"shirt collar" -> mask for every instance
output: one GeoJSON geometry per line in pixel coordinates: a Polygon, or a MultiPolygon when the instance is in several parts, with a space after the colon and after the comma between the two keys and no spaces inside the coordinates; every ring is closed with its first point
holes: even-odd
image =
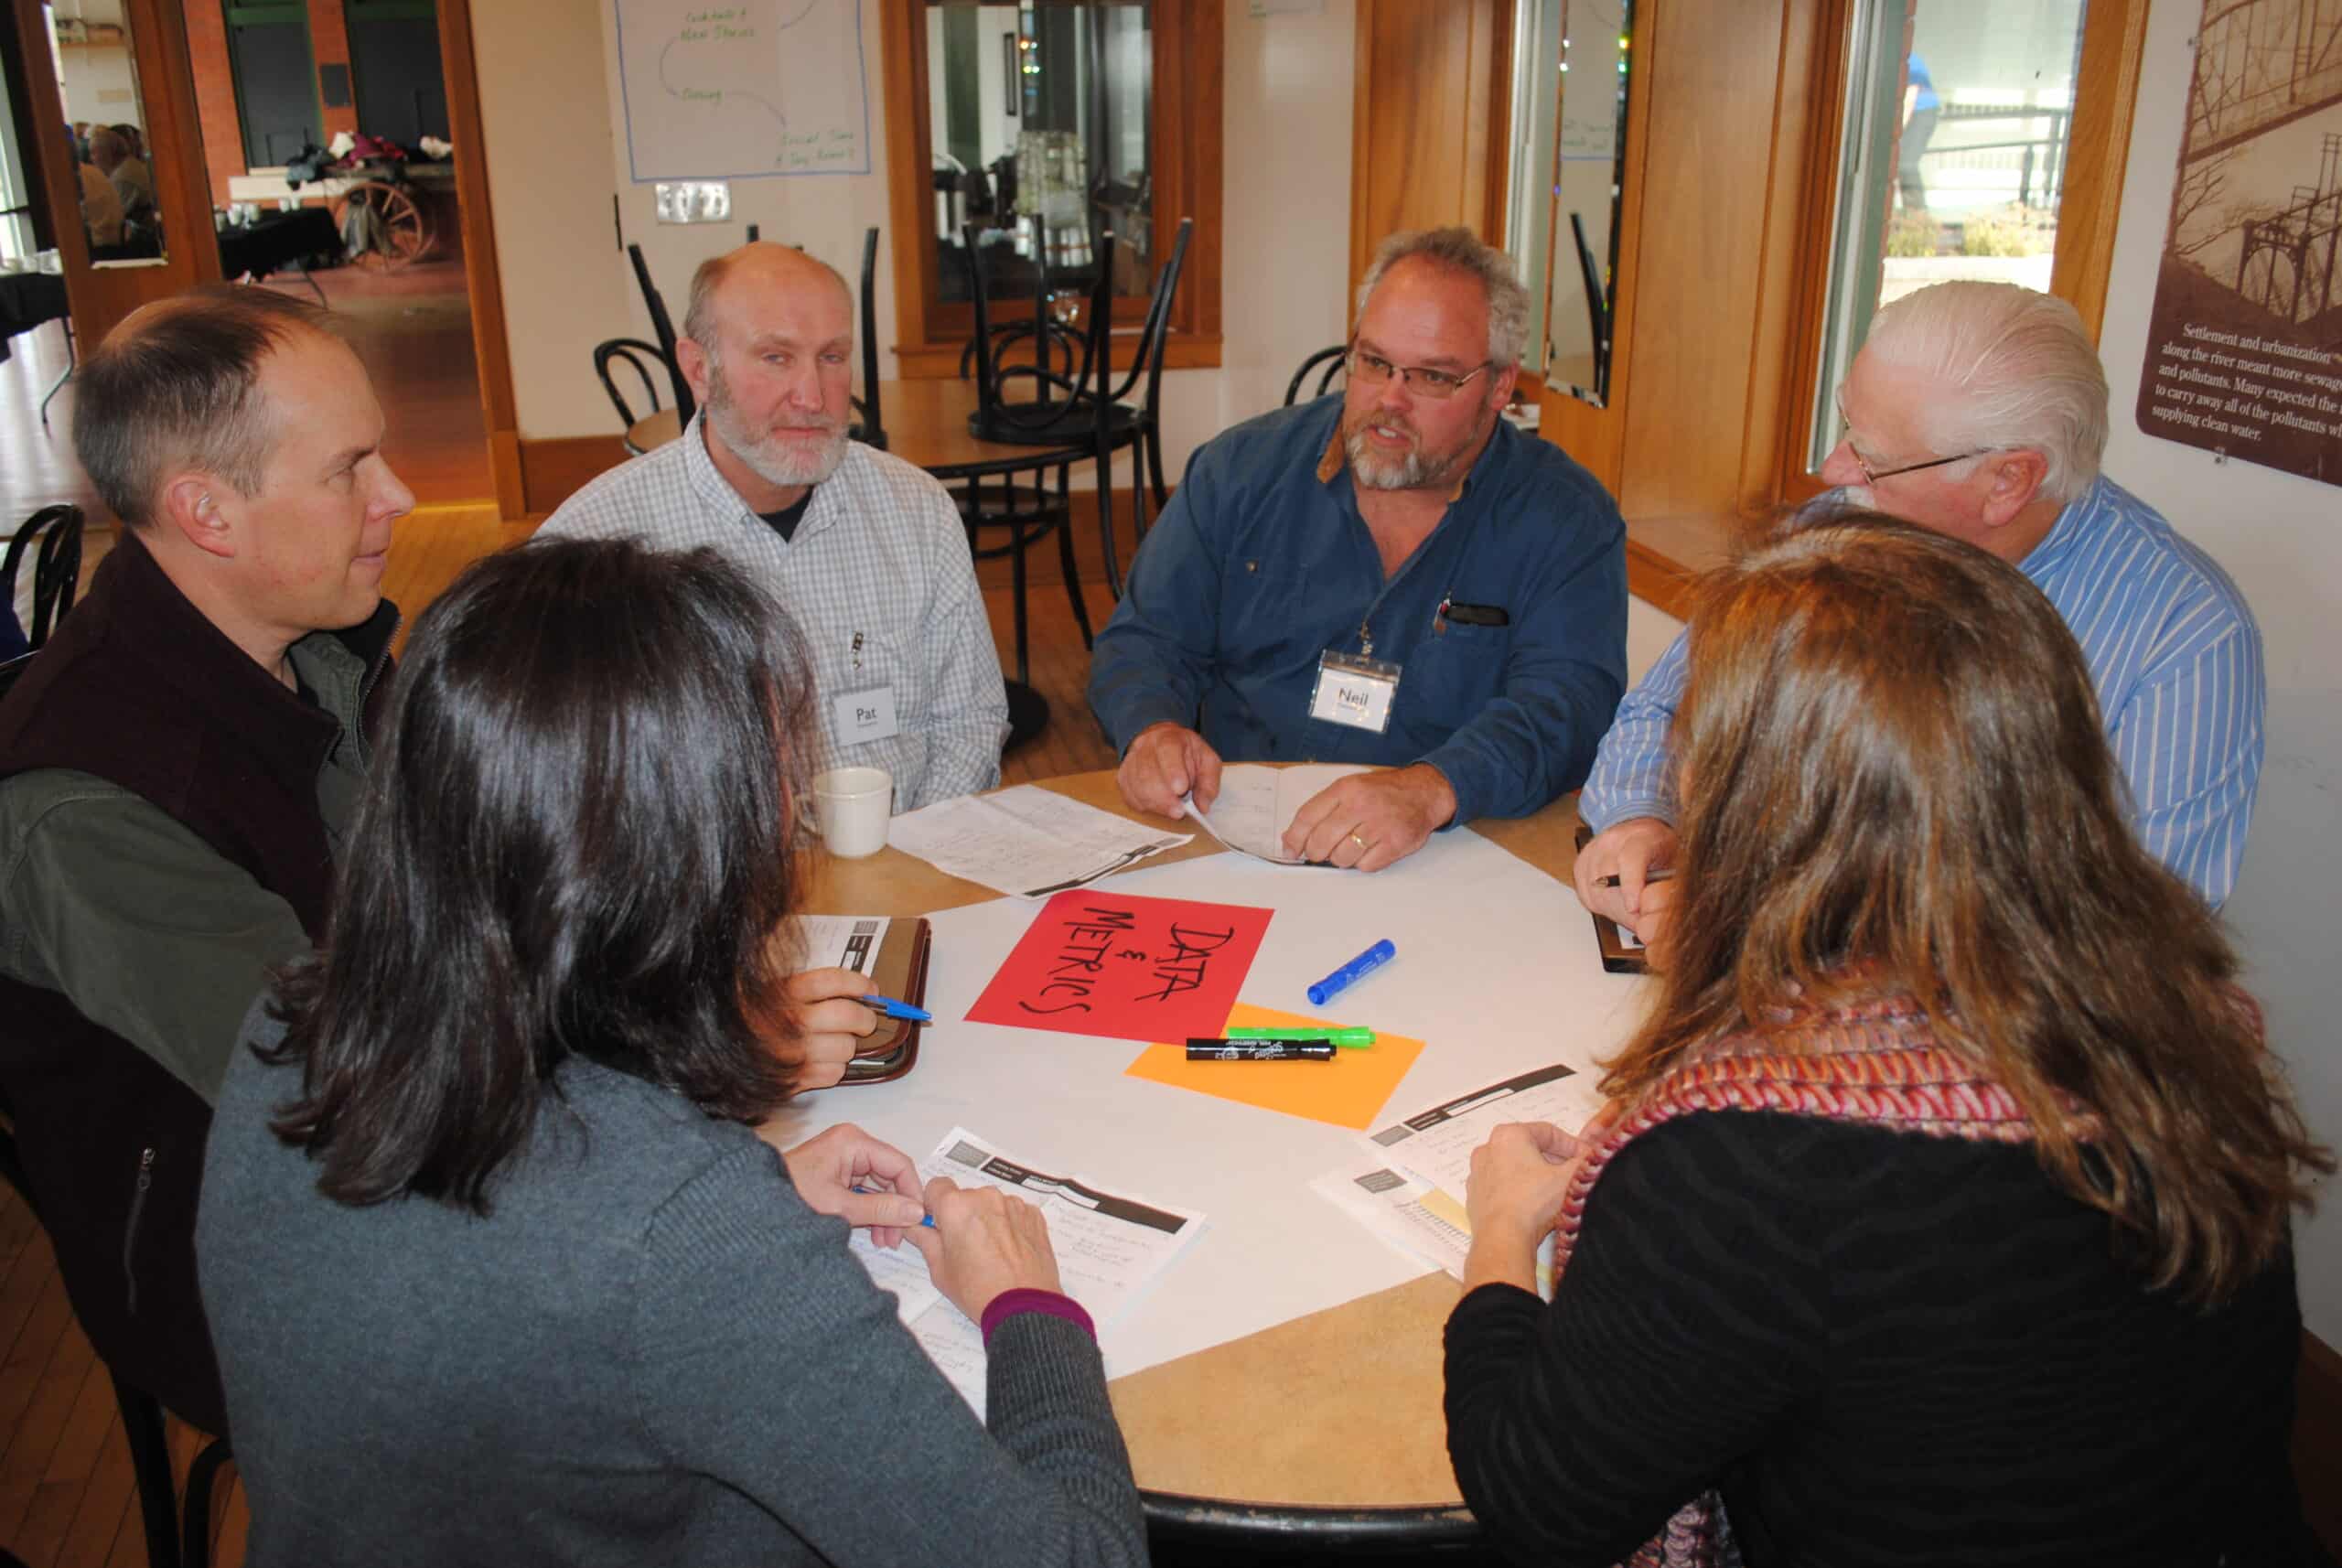
{"type": "Polygon", "coordinates": [[[2102,474],[2095,478],[2087,489],[2063,507],[2049,531],[2018,564],[2019,571],[2036,581],[2069,552],[2084,528],[2083,518],[2098,505],[2108,482],[2102,474]]]}
{"type": "MultiPolygon", "coordinates": [[[[687,483],[702,501],[718,513],[728,513],[739,525],[756,529],[785,546],[801,542],[822,531],[835,519],[836,508],[823,502],[831,482],[824,481],[811,488],[811,501],[790,541],[785,541],[747,504],[716,467],[708,450],[704,409],[695,413],[683,434],[683,463],[687,483]]],[[[836,480],[854,458],[855,442],[848,441],[844,456],[830,478],[836,480]]]]}

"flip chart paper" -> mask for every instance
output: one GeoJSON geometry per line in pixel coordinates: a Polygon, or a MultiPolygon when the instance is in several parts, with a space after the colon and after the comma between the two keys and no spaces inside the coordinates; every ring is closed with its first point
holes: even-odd
{"type": "Polygon", "coordinates": [[[1050,897],[967,1015],[968,1022],[1147,1041],[1216,1034],[1229,1016],[1273,915],[1266,908],[1078,889],[1050,897]]]}
{"type": "MultiPolygon", "coordinates": [[[[1371,1124],[1424,1047],[1422,1040],[1378,1032],[1377,1043],[1369,1049],[1338,1049],[1333,1062],[1191,1062],[1185,1058],[1185,1036],[1171,1043],[1151,1045],[1129,1067],[1126,1075],[1362,1132],[1371,1124]]],[[[1196,1033],[1233,1036],[1248,1028],[1333,1026],[1330,1021],[1240,1004],[1228,1012],[1224,1027],[1196,1033]]]]}

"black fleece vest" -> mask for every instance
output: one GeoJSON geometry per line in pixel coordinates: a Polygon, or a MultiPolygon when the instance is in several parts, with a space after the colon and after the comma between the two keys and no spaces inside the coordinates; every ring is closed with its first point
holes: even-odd
{"type": "MultiPolygon", "coordinates": [[[[50,768],[88,773],[132,791],[161,809],[292,907],[313,942],[325,935],[333,871],[316,783],[338,732],[334,717],[285,688],[217,629],[165,576],[134,531],[125,532],[79,604],[0,706],[0,778],[50,768]]],[[[0,1086],[72,1306],[93,1347],[114,1373],[205,1431],[225,1434],[225,1411],[196,1279],[192,1235],[210,1111],[201,1098],[127,1040],[84,1017],[62,993],[0,978],[0,1086]]],[[[368,711],[380,694],[397,610],[386,600],[365,624],[335,635],[370,668],[368,711]]]]}

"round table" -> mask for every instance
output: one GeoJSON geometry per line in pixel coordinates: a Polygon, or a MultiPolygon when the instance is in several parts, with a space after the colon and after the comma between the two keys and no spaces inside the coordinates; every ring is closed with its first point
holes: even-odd
{"type": "MultiPolygon", "coordinates": [[[[1170,1537],[1292,1538],[1315,1549],[1463,1538],[1474,1531],[1445,1452],[1441,1329],[1460,1292],[1450,1276],[1439,1272],[1115,1379],[1110,1389],[1152,1520],[1170,1537]]],[[[819,860],[807,908],[813,913],[914,915],[953,909],[999,897],[891,847],[866,860],[819,860]]],[[[1520,821],[1488,821],[1467,829],[1563,884],[1553,891],[1551,944],[1595,946],[1591,925],[1566,890],[1577,818],[1573,796],[1520,821]]],[[[936,1055],[932,1036],[919,1069],[897,1083],[808,1097],[822,1121],[884,1119],[878,1095],[913,1091],[936,1055]]],[[[1111,771],[1053,779],[1041,786],[1158,829],[1165,824],[1123,807],[1111,771]]],[[[1140,870],[1223,854],[1209,835],[1199,833],[1188,844],[1141,864],[1140,870]]],[[[927,999],[946,1031],[974,998],[938,993],[931,984],[927,999]]],[[[1021,930],[1041,906],[1003,901],[1002,924],[1021,930]]],[[[1179,1203],[1179,1192],[1140,1190],[1131,1196],[1179,1203]]],[[[1611,1004],[1638,981],[1612,976],[1611,1004]]],[[[1346,878],[1358,874],[1305,870],[1287,875],[1346,878]]],[[[1326,1205],[1327,1227],[1353,1224],[1326,1205]]],[[[1403,1092],[1381,1114],[1404,1114],[1403,1092]]],[[[1170,1291],[1184,1257],[1156,1288],[1170,1291]]],[[[1091,1169],[1081,1174],[1106,1182],[1112,1173],[1091,1169]]]]}

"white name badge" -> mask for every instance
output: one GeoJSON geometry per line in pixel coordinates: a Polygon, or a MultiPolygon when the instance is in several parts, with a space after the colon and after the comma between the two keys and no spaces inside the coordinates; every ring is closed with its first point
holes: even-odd
{"type": "Polygon", "coordinates": [[[1387,731],[1391,707],[1401,679],[1401,667],[1395,663],[1327,650],[1321,657],[1319,672],[1308,710],[1313,718],[1381,734],[1387,731]]]}
{"type": "Polygon", "coordinates": [[[842,693],[833,700],[833,727],[838,743],[843,746],[891,738],[898,733],[896,701],[890,685],[842,693]]]}

